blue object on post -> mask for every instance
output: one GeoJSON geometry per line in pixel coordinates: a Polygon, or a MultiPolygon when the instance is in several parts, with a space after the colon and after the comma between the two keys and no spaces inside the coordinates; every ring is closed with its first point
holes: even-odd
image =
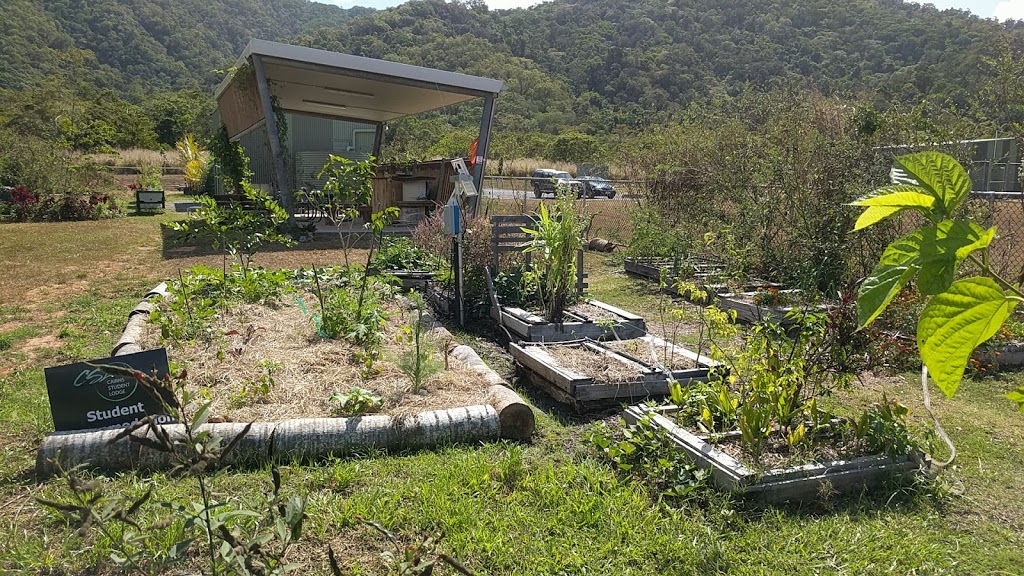
{"type": "Polygon", "coordinates": [[[454,202],[450,202],[443,207],[443,220],[444,230],[446,234],[452,237],[457,237],[461,235],[461,219],[460,208],[458,204],[454,202]]]}

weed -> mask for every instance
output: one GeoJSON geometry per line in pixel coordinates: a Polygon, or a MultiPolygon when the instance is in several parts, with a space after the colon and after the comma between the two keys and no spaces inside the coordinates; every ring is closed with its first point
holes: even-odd
{"type": "Polygon", "coordinates": [[[335,392],[330,398],[335,414],[342,416],[351,416],[378,412],[383,404],[383,399],[372,391],[359,387],[353,387],[347,393],[335,392]]]}
{"type": "Polygon", "coordinates": [[[279,361],[264,359],[257,364],[263,370],[258,378],[244,381],[239,391],[229,397],[229,404],[234,408],[259,403],[265,403],[275,386],[274,374],[284,367],[279,361]]]}
{"type": "Polygon", "coordinates": [[[81,481],[76,470],[67,471],[69,494],[61,500],[37,499],[40,504],[72,518],[81,537],[94,527],[113,544],[112,562],[140,573],[160,572],[165,563],[183,560],[194,543],[204,546],[207,568],[211,574],[284,574],[298,567],[284,561],[289,548],[300,538],[305,517],[306,497],[294,495],[286,498],[281,492],[281,477],[277,467],[272,468],[272,489],[267,493],[262,510],[229,507],[227,503],[215,501],[214,479],[224,459],[250,430],[251,424],[226,442],[204,428],[210,415],[211,404],[188,391],[184,374],[159,378],[135,370],[112,366],[100,366],[105,372],[137,380],[142,388],[161,401],[168,416],[183,425],[179,432],[157,424],[158,415],[150,415],[135,422],[118,434],[111,442],[125,439],[149,449],[169,455],[175,465],[170,474],[195,480],[197,501],[160,503],[160,507],[170,512],[170,518],[152,525],[141,525],[134,517],[153,497],[153,489],[131,502],[105,499],[102,483],[81,481]],[[183,520],[187,535],[164,551],[154,555],[148,548],[156,540],[154,534],[175,520],[183,520]]]}

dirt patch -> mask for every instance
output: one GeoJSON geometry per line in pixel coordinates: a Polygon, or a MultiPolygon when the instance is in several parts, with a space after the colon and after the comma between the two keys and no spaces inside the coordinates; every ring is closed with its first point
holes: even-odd
{"type": "Polygon", "coordinates": [[[14,331],[16,329],[27,325],[27,323],[20,321],[9,321],[4,323],[0,323],[0,334],[2,334],[14,331]]]}
{"type": "Polygon", "coordinates": [[[627,363],[611,355],[598,352],[590,348],[578,345],[574,346],[553,346],[546,349],[548,353],[560,366],[577,373],[592,378],[596,383],[607,384],[619,384],[640,381],[644,375],[636,365],[627,363]]]}
{"type": "MultiPolygon", "coordinates": [[[[385,305],[391,315],[385,328],[386,338],[379,358],[367,372],[359,348],[345,341],[321,338],[315,331],[312,319],[300,309],[299,300],[308,310],[314,306],[313,294],[290,295],[278,306],[241,305],[214,321],[212,341],[169,346],[169,358],[187,367],[190,382],[208,391],[217,417],[229,421],[273,421],[293,418],[334,416],[331,396],[336,392],[347,392],[356,387],[367,389],[383,399],[382,412],[398,415],[484,403],[488,384],[454,358],[448,358],[448,368],[426,379],[419,394],[412,392],[413,381],[400,367],[403,358],[411,360],[412,345],[398,342],[408,334],[403,327],[415,323],[415,313],[397,299],[385,305]]],[[[445,364],[445,353],[437,349],[445,343],[428,340],[434,363],[441,369],[445,364]]],[[[144,348],[159,347],[157,328],[149,325],[143,343],[144,348]]]]}
{"type": "Polygon", "coordinates": [[[49,335],[27,339],[17,345],[17,349],[26,352],[35,352],[42,349],[52,349],[61,347],[62,343],[56,336],[49,335]]]}

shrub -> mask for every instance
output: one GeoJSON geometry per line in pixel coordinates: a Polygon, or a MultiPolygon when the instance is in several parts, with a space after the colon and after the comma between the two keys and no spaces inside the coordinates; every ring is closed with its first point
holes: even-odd
{"type": "MultiPolygon", "coordinates": [[[[487,290],[485,269],[492,265],[491,225],[486,217],[478,216],[467,221],[462,246],[466,313],[469,316],[486,317],[491,304],[487,290]]],[[[447,273],[444,279],[450,289],[454,279],[450,269],[452,240],[443,230],[443,218],[439,210],[425,219],[413,230],[412,239],[415,245],[426,250],[438,259],[438,265],[442,271],[447,273]]]]}

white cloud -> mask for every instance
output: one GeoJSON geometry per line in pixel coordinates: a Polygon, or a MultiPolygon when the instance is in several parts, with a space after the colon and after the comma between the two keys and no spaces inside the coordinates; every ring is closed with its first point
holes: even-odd
{"type": "Polygon", "coordinates": [[[1024,20],[1024,0],[1002,0],[996,4],[993,14],[999,21],[1010,19],[1024,20]]]}

